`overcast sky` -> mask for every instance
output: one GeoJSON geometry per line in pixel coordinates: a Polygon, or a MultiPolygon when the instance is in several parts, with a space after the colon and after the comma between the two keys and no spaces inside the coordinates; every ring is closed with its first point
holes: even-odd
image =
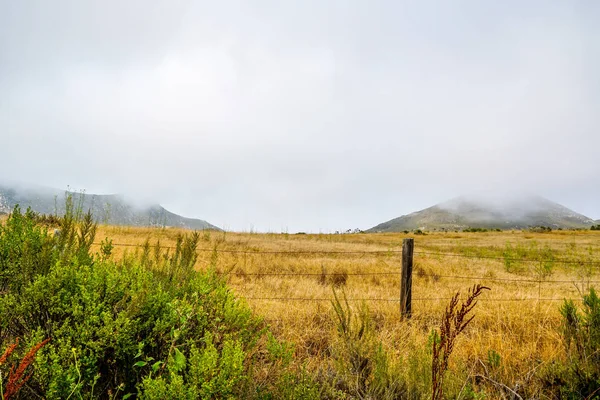
{"type": "Polygon", "coordinates": [[[600,1],[422,1],[280,1],[58,1],[0,0],[0,178],[62,188],[79,188],[91,193],[125,193],[142,201],[158,201],[175,212],[235,230],[330,232],[338,229],[365,228],[468,192],[526,191],[542,195],[596,219],[600,215],[600,1]]]}

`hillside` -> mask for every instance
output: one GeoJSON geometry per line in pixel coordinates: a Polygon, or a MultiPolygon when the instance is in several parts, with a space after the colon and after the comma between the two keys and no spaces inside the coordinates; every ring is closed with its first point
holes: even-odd
{"type": "MultiPolygon", "coordinates": [[[[90,210],[98,222],[116,225],[143,226],[154,226],[177,227],[188,229],[201,230],[206,229],[221,230],[215,226],[203,220],[183,217],[167,210],[158,204],[139,206],[134,204],[121,195],[107,195],[72,193],[75,206],[86,212],[90,210]]],[[[40,187],[22,187],[0,184],[0,214],[9,213],[17,203],[24,210],[29,207],[36,212],[44,214],[63,214],[65,210],[65,191],[40,187]]]]}
{"type": "Polygon", "coordinates": [[[369,229],[369,232],[397,232],[416,229],[429,230],[459,230],[471,227],[478,228],[523,229],[539,226],[548,226],[555,229],[560,228],[564,229],[587,228],[594,224],[594,220],[544,198],[537,196],[524,196],[526,197],[499,199],[489,199],[466,197],[461,197],[406,215],[387,221],[369,229]]]}

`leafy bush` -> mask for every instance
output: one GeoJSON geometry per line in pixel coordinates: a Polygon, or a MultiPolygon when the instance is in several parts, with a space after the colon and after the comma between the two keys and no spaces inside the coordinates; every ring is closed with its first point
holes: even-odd
{"type": "Polygon", "coordinates": [[[0,292],[7,292],[20,293],[23,287],[34,279],[36,275],[48,272],[51,266],[56,260],[57,253],[53,239],[45,230],[36,224],[34,213],[28,209],[26,213],[22,214],[20,208],[16,206],[4,225],[0,225],[0,292]]]}
{"type": "Polygon", "coordinates": [[[572,300],[565,301],[561,309],[563,321],[563,327],[562,331],[568,362],[558,379],[560,383],[562,395],[568,398],[588,398],[594,394],[599,395],[597,390],[600,386],[600,298],[592,287],[587,294],[583,296],[583,306],[581,311],[572,300]]]}
{"type": "Polygon", "coordinates": [[[516,258],[516,252],[510,243],[507,243],[503,252],[504,266],[506,272],[512,273],[520,270],[518,261],[516,258]]]}
{"type": "Polygon", "coordinates": [[[479,232],[488,232],[488,229],[484,228],[475,228],[471,227],[463,230],[463,232],[470,232],[474,233],[479,232]]]}
{"type": "Polygon", "coordinates": [[[538,262],[533,264],[533,272],[538,280],[544,280],[552,275],[554,269],[555,263],[554,253],[550,247],[547,245],[538,251],[538,262]]]}
{"type": "Polygon", "coordinates": [[[552,228],[548,226],[539,226],[537,227],[533,227],[529,228],[529,231],[533,233],[548,233],[552,232],[552,228]]]}
{"type": "MultiPolygon", "coordinates": [[[[135,395],[140,398],[266,398],[293,393],[316,394],[317,387],[305,375],[296,373],[280,359],[290,356],[273,337],[265,341],[266,326],[245,304],[235,298],[222,279],[210,270],[201,274],[192,270],[196,259],[195,249],[200,237],[197,233],[179,236],[173,253],[150,252],[145,245],[140,255],[117,263],[111,260],[112,243],[105,239],[97,256],[91,253],[96,227],[89,214],[66,213],[61,222],[60,235],[53,236],[37,224],[33,212],[22,214],[17,206],[0,230],[0,282],[2,293],[0,297],[0,348],[5,348],[19,336],[29,349],[48,338],[52,339],[35,356],[33,373],[19,394],[25,398],[40,397],[51,399],[68,398],[111,398],[135,395]],[[254,372],[266,368],[273,369],[268,378],[256,379],[254,372]]],[[[26,355],[15,351],[17,358],[26,355]]]]}

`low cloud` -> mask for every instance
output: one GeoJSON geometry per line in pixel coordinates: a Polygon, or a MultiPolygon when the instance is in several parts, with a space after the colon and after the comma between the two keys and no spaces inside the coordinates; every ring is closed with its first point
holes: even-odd
{"type": "Polygon", "coordinates": [[[510,2],[497,5],[474,2],[359,2],[304,2],[293,5],[276,2],[105,2],[43,1],[7,3],[0,12],[0,177],[61,188],[67,185],[93,193],[124,193],[143,202],[161,202],[170,210],[233,229],[330,231],[369,226],[471,191],[508,192],[527,190],[555,200],[591,217],[600,218],[597,157],[600,90],[597,17],[600,5],[571,2],[510,2]]]}

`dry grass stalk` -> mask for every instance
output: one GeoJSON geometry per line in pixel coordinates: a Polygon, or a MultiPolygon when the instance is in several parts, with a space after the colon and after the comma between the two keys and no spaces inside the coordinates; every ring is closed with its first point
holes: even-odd
{"type": "Polygon", "coordinates": [[[477,284],[472,287],[469,291],[466,299],[459,308],[457,308],[459,299],[460,291],[454,295],[446,309],[440,328],[439,337],[436,331],[433,343],[432,380],[432,400],[440,400],[443,398],[443,385],[444,375],[448,368],[448,360],[454,348],[456,338],[461,334],[476,315],[469,316],[469,314],[477,304],[477,298],[485,290],[491,290],[490,288],[477,284]]]}
{"type": "MultiPolygon", "coordinates": [[[[23,385],[31,378],[32,374],[25,376],[25,372],[32,363],[37,352],[51,340],[49,338],[34,346],[28,351],[21,361],[16,369],[14,365],[10,369],[7,381],[6,389],[3,394],[3,400],[9,399],[16,395],[23,385]]],[[[2,357],[0,357],[0,364],[1,366],[14,351],[18,344],[18,337],[14,344],[8,347],[2,357]]]]}
{"type": "Polygon", "coordinates": [[[19,340],[18,337],[15,341],[15,343],[7,347],[6,351],[4,353],[0,358],[0,366],[4,364],[6,360],[14,351],[18,345],[19,340]]]}

